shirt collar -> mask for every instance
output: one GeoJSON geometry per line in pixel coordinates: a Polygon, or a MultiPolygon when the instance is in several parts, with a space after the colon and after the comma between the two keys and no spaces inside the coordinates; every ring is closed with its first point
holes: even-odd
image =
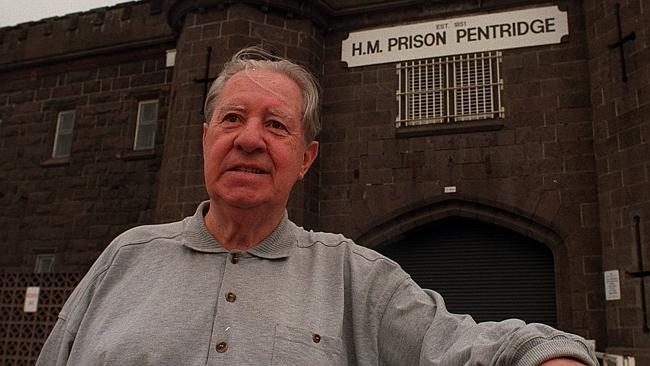
{"type": "MultiPolygon", "coordinates": [[[[295,226],[288,218],[286,210],[283,217],[278,225],[269,236],[257,245],[246,252],[262,258],[271,259],[276,259],[289,257],[296,244],[295,226]]],[[[209,206],[209,201],[204,201],[198,207],[194,215],[184,219],[184,230],[183,245],[199,252],[212,253],[226,253],[228,252],[208,231],[204,221],[204,214],[207,210],[209,206]]]]}

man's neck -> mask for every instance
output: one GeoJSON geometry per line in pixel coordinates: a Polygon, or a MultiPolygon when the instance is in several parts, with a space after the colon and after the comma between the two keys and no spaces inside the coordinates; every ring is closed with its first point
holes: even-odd
{"type": "Polygon", "coordinates": [[[259,209],[245,209],[225,207],[217,204],[211,200],[208,211],[204,217],[204,221],[209,233],[229,251],[246,251],[256,246],[272,233],[284,216],[284,210],[277,212],[269,212],[259,209]]]}

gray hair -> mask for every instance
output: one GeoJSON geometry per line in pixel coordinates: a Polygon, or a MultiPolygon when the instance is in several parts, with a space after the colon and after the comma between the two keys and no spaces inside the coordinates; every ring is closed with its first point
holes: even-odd
{"type": "Polygon", "coordinates": [[[251,68],[257,68],[277,72],[287,76],[297,84],[301,90],[303,97],[303,114],[302,119],[306,142],[313,141],[320,130],[320,121],[319,106],[320,100],[318,83],[314,76],[305,68],[282,57],[273,55],[260,47],[247,47],[235,53],[229,61],[225,63],[224,68],[211,86],[207,95],[204,108],[207,123],[210,123],[214,110],[214,105],[228,80],[234,75],[240,71],[251,68]]]}

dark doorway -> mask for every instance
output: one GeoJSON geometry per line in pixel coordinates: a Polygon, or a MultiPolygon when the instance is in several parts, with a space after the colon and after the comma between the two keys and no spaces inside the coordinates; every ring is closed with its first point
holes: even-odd
{"type": "Polygon", "coordinates": [[[505,228],[475,220],[454,217],[438,221],[407,233],[405,238],[379,250],[384,254],[399,263],[421,287],[436,290],[442,294],[450,311],[455,313],[470,314],[478,321],[497,321],[509,318],[517,318],[530,322],[538,322],[557,327],[554,273],[554,261],[551,251],[543,244],[505,228]]]}

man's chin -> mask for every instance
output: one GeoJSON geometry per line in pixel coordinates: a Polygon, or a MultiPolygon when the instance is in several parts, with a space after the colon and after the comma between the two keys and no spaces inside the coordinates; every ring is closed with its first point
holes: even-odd
{"type": "Polygon", "coordinates": [[[211,200],[214,204],[233,209],[250,210],[254,210],[258,209],[262,212],[277,211],[285,212],[288,195],[280,194],[271,189],[260,189],[260,186],[254,187],[229,185],[228,187],[223,187],[216,189],[209,193],[211,200]],[[281,195],[285,199],[279,199],[281,195]]]}
{"type": "Polygon", "coordinates": [[[258,195],[242,194],[228,194],[230,195],[225,195],[216,200],[219,204],[230,208],[239,209],[245,209],[250,210],[264,207],[269,205],[269,201],[258,195]]]}

